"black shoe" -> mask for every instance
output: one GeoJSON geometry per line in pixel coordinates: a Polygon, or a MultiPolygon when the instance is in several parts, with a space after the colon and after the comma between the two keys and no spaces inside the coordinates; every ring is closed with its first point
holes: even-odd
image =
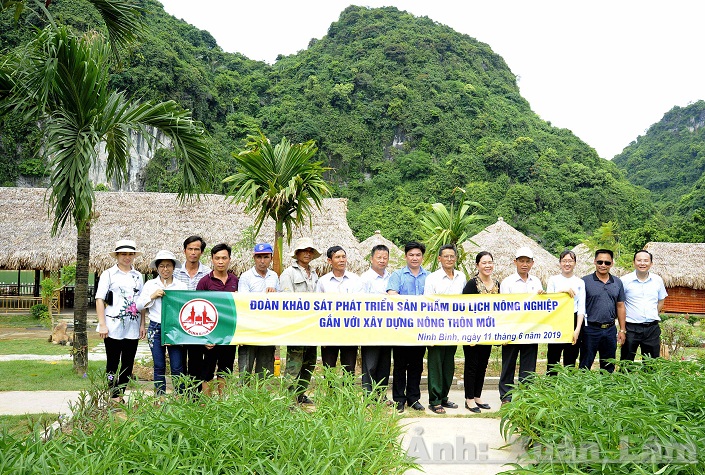
{"type": "Polygon", "coordinates": [[[297,402],[302,405],[314,405],[314,402],[307,396],[303,394],[301,395],[299,395],[297,399],[297,402]]]}
{"type": "Polygon", "coordinates": [[[477,407],[482,408],[480,409],[490,410],[491,408],[492,407],[488,404],[484,403],[476,403],[477,407]]]}
{"type": "Polygon", "coordinates": [[[454,408],[452,409],[458,408],[458,405],[448,400],[441,402],[441,406],[445,408],[454,408]]]}
{"type": "Polygon", "coordinates": [[[402,413],[404,413],[405,409],[405,403],[402,401],[396,403],[397,412],[401,414],[402,413]]]}
{"type": "Polygon", "coordinates": [[[470,407],[466,400],[465,404],[465,408],[470,411],[474,413],[481,413],[481,411],[480,407],[470,407]]]}
{"type": "Polygon", "coordinates": [[[417,411],[424,411],[425,409],[425,407],[418,401],[417,401],[412,404],[409,406],[413,409],[417,411]]]}

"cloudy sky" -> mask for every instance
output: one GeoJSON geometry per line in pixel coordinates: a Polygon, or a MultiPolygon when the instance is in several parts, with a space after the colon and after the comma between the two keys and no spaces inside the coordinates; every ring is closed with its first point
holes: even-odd
{"type": "Polygon", "coordinates": [[[397,0],[356,2],[335,0],[298,1],[282,0],[247,2],[218,0],[161,0],[167,12],[211,33],[225,51],[241,53],[252,59],[273,63],[279,54],[289,55],[305,49],[312,38],[323,38],[329,26],[349,4],[372,7],[393,6],[418,16],[425,16],[486,43],[503,58],[517,78],[521,93],[538,115],[555,126],[568,129],[597,150],[600,156],[610,159],[633,141],[674,106],[685,106],[705,97],[705,64],[702,53],[705,2],[698,0],[672,0],[668,2],[649,0],[397,0]]]}

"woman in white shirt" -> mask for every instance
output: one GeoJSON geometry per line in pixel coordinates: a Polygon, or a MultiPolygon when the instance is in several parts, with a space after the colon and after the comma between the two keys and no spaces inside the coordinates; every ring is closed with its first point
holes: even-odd
{"type": "MultiPolygon", "coordinates": [[[[167,250],[160,250],[149,266],[158,270],[158,277],[150,280],[146,283],[137,300],[137,310],[146,309],[149,319],[149,326],[147,330],[147,339],[153,356],[155,393],[160,396],[166,393],[166,351],[168,350],[172,378],[184,375],[184,350],[182,345],[163,345],[161,341],[162,305],[162,298],[165,294],[165,290],[187,290],[187,284],[173,278],[174,269],[181,267],[181,263],[177,260],[174,254],[167,250]]],[[[178,386],[175,390],[179,391],[184,388],[178,386]]]]}
{"type": "Polygon", "coordinates": [[[96,310],[98,318],[97,332],[104,340],[106,355],[106,373],[113,401],[122,401],[122,396],[131,376],[139,339],[145,338],[144,318],[137,309],[135,301],[143,285],[142,276],[133,266],[134,258],[143,254],[137,250],[134,240],[121,240],[116,243],[115,250],[109,253],[118,263],[105,271],[100,276],[96,293],[96,310]]]}
{"type": "Polygon", "coordinates": [[[561,274],[549,277],[546,293],[567,293],[574,298],[574,331],[571,343],[556,343],[547,345],[547,375],[555,375],[556,371],[552,367],[560,362],[562,354],[564,366],[574,366],[578,358],[580,346],[580,334],[585,314],[585,285],[582,279],[574,275],[576,264],[576,256],[573,251],[565,250],[559,255],[561,274]]]}

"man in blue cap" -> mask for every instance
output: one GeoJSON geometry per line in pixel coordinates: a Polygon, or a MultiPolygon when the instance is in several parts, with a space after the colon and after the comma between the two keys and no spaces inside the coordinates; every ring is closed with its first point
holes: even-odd
{"type": "MultiPolygon", "coordinates": [[[[240,276],[238,291],[242,293],[267,293],[280,291],[279,277],[270,267],[273,255],[273,247],[267,243],[255,244],[254,251],[254,257],[255,265],[240,276]]],[[[238,368],[241,375],[246,372],[251,373],[263,374],[267,372],[271,375],[274,371],[275,346],[259,346],[241,345],[239,349],[238,362],[238,368]]]]}

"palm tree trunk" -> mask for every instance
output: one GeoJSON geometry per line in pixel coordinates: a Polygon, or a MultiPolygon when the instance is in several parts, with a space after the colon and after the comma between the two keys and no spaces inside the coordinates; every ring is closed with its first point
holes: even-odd
{"type": "Polygon", "coordinates": [[[74,332],[73,363],[74,369],[77,373],[81,374],[85,373],[88,365],[87,317],[88,287],[89,264],[90,252],[90,222],[88,222],[83,231],[79,231],[77,239],[76,281],[74,305],[74,332]]]}
{"type": "Polygon", "coordinates": [[[283,240],[284,234],[283,229],[284,225],[282,220],[278,220],[275,225],[275,240],[274,245],[273,266],[273,270],[278,274],[276,275],[281,275],[283,268],[283,258],[282,254],[283,250],[283,240]]]}

